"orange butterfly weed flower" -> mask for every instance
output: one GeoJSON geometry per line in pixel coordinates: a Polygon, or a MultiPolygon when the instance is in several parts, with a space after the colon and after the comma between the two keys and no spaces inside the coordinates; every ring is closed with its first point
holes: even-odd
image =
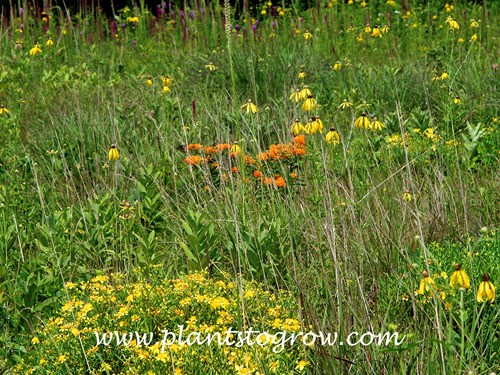
{"type": "Polygon", "coordinates": [[[278,188],[282,187],[286,187],[286,182],[284,178],[283,177],[279,177],[275,179],[275,184],[278,188]]]}
{"type": "Polygon", "coordinates": [[[185,163],[192,166],[200,164],[205,161],[205,159],[198,155],[193,155],[186,157],[184,160],[185,163]]]}
{"type": "Polygon", "coordinates": [[[235,166],[233,166],[231,170],[232,173],[238,173],[239,171],[237,167],[235,166]]]}
{"type": "Polygon", "coordinates": [[[261,152],[258,156],[259,160],[264,162],[268,160],[269,158],[269,153],[267,152],[261,152]]]}
{"type": "Polygon", "coordinates": [[[245,155],[244,158],[244,164],[247,165],[252,165],[256,163],[256,160],[253,158],[247,155],[245,155]]]}
{"type": "Polygon", "coordinates": [[[231,145],[228,143],[224,143],[226,144],[218,144],[214,147],[219,151],[228,150],[231,148],[231,145]]]}
{"type": "Polygon", "coordinates": [[[208,154],[213,154],[217,152],[217,151],[214,147],[210,146],[205,146],[204,148],[204,152],[208,154]]]}
{"type": "Polygon", "coordinates": [[[262,184],[266,185],[270,185],[274,184],[274,179],[271,177],[265,177],[261,179],[262,184]]]}
{"type": "Polygon", "coordinates": [[[256,170],[253,172],[253,176],[257,178],[261,178],[262,176],[262,172],[258,170],[256,170]]]}
{"type": "Polygon", "coordinates": [[[294,143],[302,145],[306,146],[305,145],[305,135],[302,134],[302,135],[295,136],[293,139],[294,143]]]}
{"type": "Polygon", "coordinates": [[[188,150],[200,150],[202,149],[202,145],[200,144],[188,144],[188,150]]]}

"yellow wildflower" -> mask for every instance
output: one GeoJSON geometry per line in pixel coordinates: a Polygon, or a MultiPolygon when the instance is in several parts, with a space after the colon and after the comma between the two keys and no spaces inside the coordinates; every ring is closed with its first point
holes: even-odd
{"type": "Polygon", "coordinates": [[[242,151],[240,146],[236,143],[232,145],[230,149],[230,153],[235,154],[237,155],[241,153],[241,151],[242,151]]]}
{"type": "Polygon", "coordinates": [[[255,104],[253,104],[251,99],[248,99],[246,103],[241,106],[241,109],[247,113],[247,114],[251,113],[255,114],[256,112],[257,114],[258,108],[255,104]]]}
{"type": "Polygon", "coordinates": [[[206,69],[210,71],[214,71],[218,69],[211,61],[210,63],[206,64],[205,67],[206,69]]]}
{"type": "Polygon", "coordinates": [[[477,295],[477,301],[480,302],[485,302],[490,301],[488,302],[493,303],[495,299],[496,294],[494,285],[491,283],[490,278],[488,273],[485,273],[482,278],[482,282],[480,283],[477,295]]]}
{"type": "Polygon", "coordinates": [[[470,287],[470,281],[469,277],[466,272],[462,268],[460,264],[456,263],[454,266],[455,271],[452,274],[450,278],[450,286],[454,289],[469,289],[470,287]]]}
{"type": "Polygon", "coordinates": [[[308,87],[307,85],[304,85],[302,90],[301,90],[299,94],[300,98],[300,100],[304,100],[308,98],[310,96],[312,96],[312,92],[311,91],[308,87]]]}
{"type": "Polygon", "coordinates": [[[333,70],[336,71],[340,71],[342,67],[342,65],[340,61],[337,61],[333,66],[333,70]]]}
{"type": "Polygon", "coordinates": [[[402,194],[402,199],[406,202],[411,202],[413,199],[413,195],[408,191],[406,191],[406,192],[402,194]]]}
{"type": "Polygon", "coordinates": [[[34,56],[38,55],[42,53],[42,49],[40,47],[38,43],[31,49],[30,48],[29,55],[34,56]]]}
{"type": "Polygon", "coordinates": [[[50,47],[51,46],[54,44],[53,40],[50,38],[46,41],[45,45],[50,47]]]}
{"type": "Polygon", "coordinates": [[[290,99],[291,100],[297,102],[299,102],[301,99],[301,90],[299,89],[297,89],[291,94],[290,99]]]}
{"type": "Polygon", "coordinates": [[[370,130],[376,131],[381,130],[385,127],[383,123],[379,121],[375,116],[372,123],[371,121],[370,127],[369,125],[370,130]]]}
{"type": "Polygon", "coordinates": [[[308,361],[302,360],[300,361],[299,361],[295,369],[299,371],[303,371],[305,368],[309,363],[308,361]]]}
{"type": "Polygon", "coordinates": [[[326,135],[326,142],[333,145],[337,145],[340,144],[340,138],[339,134],[336,129],[332,127],[326,135]]]}
{"type": "Polygon", "coordinates": [[[314,99],[312,95],[308,95],[307,99],[306,99],[302,105],[302,109],[306,111],[311,111],[318,107],[316,100],[314,99]]]}
{"type": "Polygon", "coordinates": [[[305,129],[303,125],[301,123],[299,118],[296,118],[291,128],[291,130],[294,135],[298,135],[303,131],[305,131],[305,129]]]}
{"type": "Polygon", "coordinates": [[[108,153],[108,157],[110,161],[113,161],[119,159],[120,155],[119,150],[117,149],[115,144],[112,144],[110,149],[108,153]]]}
{"type": "Polygon", "coordinates": [[[369,129],[371,123],[366,113],[364,112],[362,112],[360,117],[359,117],[355,120],[354,125],[355,127],[369,129]]]}
{"type": "Polygon", "coordinates": [[[310,30],[306,30],[306,31],[303,35],[305,40],[309,40],[312,39],[313,35],[308,31],[310,30]]]}
{"type": "Polygon", "coordinates": [[[353,106],[353,104],[346,99],[345,98],[341,104],[340,104],[338,108],[341,109],[345,109],[353,106]]]}
{"type": "Polygon", "coordinates": [[[436,286],[435,287],[435,282],[429,275],[427,271],[423,271],[422,274],[423,278],[420,282],[419,288],[416,293],[422,295],[426,292],[431,292],[435,290],[436,286]]]}

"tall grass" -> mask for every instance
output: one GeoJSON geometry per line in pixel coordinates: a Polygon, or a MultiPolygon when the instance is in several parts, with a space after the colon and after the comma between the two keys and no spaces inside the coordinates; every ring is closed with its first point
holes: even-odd
{"type": "Polygon", "coordinates": [[[155,15],[137,7],[117,11],[117,21],[87,10],[74,14],[53,6],[48,23],[26,2],[21,15],[16,5],[0,31],[0,102],[10,113],[0,114],[0,303],[2,368],[11,368],[32,348],[31,336],[67,299],[64,282],[86,280],[96,273],[124,272],[133,281],[133,269],[160,266],[164,277],[174,278],[183,272],[207,268],[215,279],[225,270],[262,282],[270,290],[290,290],[298,301],[304,325],[317,330],[341,333],[395,330],[409,337],[402,347],[355,346],[317,347],[309,353],[311,374],[374,373],[487,373],[499,370],[498,307],[475,302],[475,293],[485,271],[497,286],[500,279],[498,226],[500,217],[498,69],[498,3],[487,4],[487,11],[469,2],[455,2],[449,14],[438,1],[392,7],[385,2],[369,1],[366,8],[334,1],[311,9],[285,8],[283,16],[262,2],[257,9],[258,23],[248,14],[224,24],[234,14],[228,4],[186,4],[184,8],[161,8],[155,15]],[[305,124],[310,116],[289,95],[306,83],[321,106],[312,115],[320,114],[326,128],[335,127],[341,135],[341,145],[331,146],[321,134],[307,135],[307,155],[297,161],[266,164],[261,169],[266,176],[281,175],[287,179],[287,188],[264,187],[238,159],[219,159],[220,165],[239,166],[239,174],[184,164],[183,144],[239,143],[245,154],[256,156],[274,144],[291,142],[290,127],[297,116],[305,124]],[[471,290],[453,294],[441,272],[450,276],[455,262],[460,262],[471,276],[471,290]],[[423,297],[415,295],[423,269],[428,271],[447,294],[423,297]],[[352,126],[362,110],[386,124],[381,132],[357,129],[352,126]],[[378,39],[365,32],[365,26],[388,25],[390,30],[378,39]],[[260,108],[256,114],[245,114],[240,108],[249,97],[260,108]],[[120,160],[110,162],[106,154],[113,143],[120,149],[120,160]],[[450,30],[446,17],[456,17],[461,29],[450,30]],[[173,77],[169,93],[163,93],[163,76],[173,77]],[[35,57],[28,53],[37,41],[43,52],[35,57]],[[337,60],[343,65],[339,72],[331,69],[337,60]],[[310,41],[303,38],[306,29],[314,35],[310,41]],[[353,107],[338,108],[345,98],[353,107]],[[432,127],[438,137],[423,134],[432,127]],[[299,70],[305,70],[306,79],[298,79],[299,70]]]}

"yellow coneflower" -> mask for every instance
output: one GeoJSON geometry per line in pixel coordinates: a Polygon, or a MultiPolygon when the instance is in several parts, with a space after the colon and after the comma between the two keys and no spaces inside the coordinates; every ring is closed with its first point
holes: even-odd
{"type": "Polygon", "coordinates": [[[153,85],[153,81],[151,77],[148,77],[146,80],[146,84],[149,88],[150,87],[153,85]]]}
{"type": "Polygon", "coordinates": [[[46,41],[45,45],[49,47],[53,45],[54,43],[52,39],[50,38],[46,41]]]}
{"type": "Polygon", "coordinates": [[[333,70],[336,71],[340,71],[342,67],[342,65],[340,61],[337,61],[333,66],[333,70]]]}
{"type": "Polygon", "coordinates": [[[7,114],[9,113],[8,107],[7,109],[4,105],[0,105],[0,115],[7,114]]]}
{"type": "Polygon", "coordinates": [[[166,86],[170,86],[173,80],[173,78],[169,76],[164,76],[162,77],[163,85],[166,86]]]}
{"type": "Polygon", "coordinates": [[[363,42],[364,38],[363,40],[363,34],[361,33],[360,32],[356,39],[358,42],[363,42]]]}
{"type": "Polygon", "coordinates": [[[364,112],[362,112],[360,117],[359,117],[355,120],[354,125],[355,127],[369,129],[371,123],[366,113],[364,112]]]}
{"type": "Polygon", "coordinates": [[[479,24],[476,20],[472,19],[470,23],[470,27],[473,28],[479,28],[479,24]]]}
{"type": "Polygon", "coordinates": [[[372,30],[370,26],[368,25],[366,25],[364,31],[366,32],[364,33],[370,34],[372,30]]]}
{"type": "Polygon", "coordinates": [[[247,113],[247,114],[251,113],[255,114],[256,112],[257,114],[258,108],[254,103],[253,104],[251,99],[248,99],[246,103],[241,106],[241,109],[247,113]]]}
{"type": "Polygon", "coordinates": [[[475,34],[471,36],[470,41],[471,42],[473,42],[477,41],[478,37],[477,34],[475,34]]]}
{"type": "Polygon", "coordinates": [[[451,276],[450,279],[450,286],[454,289],[458,289],[462,288],[465,289],[469,289],[470,287],[470,281],[469,277],[466,272],[462,268],[460,264],[455,262],[454,267],[454,271],[451,276]]]}
{"type": "Polygon", "coordinates": [[[304,132],[307,134],[312,134],[313,128],[313,120],[311,117],[305,125],[304,128],[304,132]]]}
{"type": "Polygon", "coordinates": [[[299,118],[296,118],[291,128],[292,133],[296,136],[297,135],[298,135],[303,131],[305,131],[305,129],[303,125],[301,123],[299,118]]]}
{"type": "Polygon", "coordinates": [[[316,101],[313,97],[312,95],[308,95],[307,99],[306,99],[302,105],[302,109],[306,111],[311,111],[317,108],[318,106],[316,101]]]}
{"type": "Polygon", "coordinates": [[[461,104],[461,100],[459,96],[456,96],[454,99],[454,104],[459,105],[461,104]]]}
{"type": "Polygon", "coordinates": [[[383,129],[385,127],[383,123],[376,118],[378,117],[374,117],[373,120],[370,125],[370,130],[374,131],[378,131],[383,129]]]}
{"type": "Polygon", "coordinates": [[[453,10],[454,6],[447,3],[445,5],[445,10],[448,14],[449,13],[453,10]]]}
{"type": "Polygon", "coordinates": [[[298,75],[299,80],[300,79],[304,79],[306,77],[306,73],[302,70],[301,70],[298,75]]]}
{"type": "Polygon", "coordinates": [[[210,63],[205,65],[205,68],[210,71],[214,71],[218,69],[211,61],[210,63]]]}
{"type": "Polygon", "coordinates": [[[110,149],[108,153],[108,158],[111,162],[112,161],[119,159],[120,155],[119,150],[117,149],[115,144],[112,144],[110,149]]]}
{"type": "Polygon", "coordinates": [[[404,201],[409,203],[410,202],[413,200],[413,196],[409,191],[405,191],[402,195],[402,198],[404,201]]]}
{"type": "Polygon", "coordinates": [[[165,85],[164,87],[163,85],[163,93],[169,93],[171,91],[169,87],[165,85]]]}
{"type": "Polygon", "coordinates": [[[383,34],[385,34],[389,32],[389,26],[385,25],[381,28],[380,27],[380,32],[383,34]]]}
{"type": "Polygon", "coordinates": [[[323,133],[324,124],[322,121],[319,116],[313,116],[312,119],[312,134],[317,133],[315,132],[323,133]]]}
{"type": "Polygon", "coordinates": [[[495,299],[496,294],[494,285],[491,283],[490,278],[488,273],[485,273],[482,278],[482,281],[479,286],[477,296],[477,301],[481,303],[481,302],[485,302],[489,301],[492,304],[495,299]]]}
{"type": "Polygon", "coordinates": [[[374,27],[372,31],[372,34],[370,34],[374,37],[382,37],[381,32],[378,26],[377,25],[375,26],[374,27]]]}
{"type": "Polygon", "coordinates": [[[450,75],[446,72],[448,71],[442,71],[444,72],[440,75],[439,79],[442,80],[446,80],[449,76],[450,75]]]}
{"type": "Polygon", "coordinates": [[[448,19],[446,21],[448,24],[451,30],[458,30],[460,27],[457,21],[454,19],[450,17],[448,17],[448,19]]]}
{"type": "Polygon", "coordinates": [[[239,155],[241,152],[242,151],[240,146],[236,143],[232,145],[230,149],[230,153],[232,154],[239,155]]]}
{"type": "Polygon", "coordinates": [[[308,31],[310,30],[306,30],[306,31],[303,35],[305,40],[309,40],[312,39],[313,35],[308,31]]]}
{"type": "Polygon", "coordinates": [[[340,104],[338,108],[341,109],[345,109],[353,106],[353,104],[346,99],[345,98],[341,104],[340,104]]]}
{"type": "Polygon", "coordinates": [[[36,43],[34,47],[29,51],[29,55],[34,56],[38,55],[42,53],[42,49],[40,47],[38,43],[36,43]]]}
{"type": "Polygon", "coordinates": [[[299,102],[301,99],[301,90],[299,89],[297,89],[291,94],[290,99],[291,100],[297,102],[299,102]]]}
{"type": "Polygon", "coordinates": [[[300,100],[304,100],[308,98],[310,96],[312,96],[312,93],[310,89],[309,89],[307,85],[304,85],[302,89],[299,94],[300,100]]]}
{"type": "Polygon", "coordinates": [[[436,290],[435,282],[429,275],[427,271],[423,271],[422,274],[422,279],[420,282],[419,288],[416,293],[422,295],[426,292],[431,292],[436,290]]]}
{"type": "Polygon", "coordinates": [[[340,144],[340,138],[339,134],[336,129],[332,127],[327,133],[325,138],[327,143],[334,145],[336,145],[340,144]]]}
{"type": "Polygon", "coordinates": [[[49,19],[49,17],[47,13],[43,11],[41,14],[42,20],[45,23],[47,23],[49,19]]]}
{"type": "Polygon", "coordinates": [[[393,0],[389,0],[385,3],[388,5],[394,7],[395,5],[395,1],[393,0]]]}

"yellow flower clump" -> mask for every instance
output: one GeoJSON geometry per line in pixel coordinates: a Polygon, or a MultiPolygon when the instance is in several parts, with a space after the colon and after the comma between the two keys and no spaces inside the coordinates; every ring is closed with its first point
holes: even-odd
{"type": "MultiPolygon", "coordinates": [[[[71,300],[61,303],[61,308],[34,335],[29,354],[15,369],[15,374],[66,374],[69,367],[76,374],[109,372],[115,374],[171,373],[173,368],[180,374],[216,373],[220,369],[225,369],[225,374],[252,373],[291,373],[303,357],[305,348],[298,339],[295,345],[285,344],[282,351],[273,351],[282,332],[289,334],[305,331],[298,316],[298,305],[290,293],[284,292],[271,293],[255,282],[250,282],[224,274],[215,281],[207,272],[198,272],[185,275],[173,280],[158,276],[146,277],[138,272],[134,281],[127,280],[123,274],[93,277],[89,282],[71,283],[64,285],[71,300]],[[168,344],[163,347],[165,330],[179,335],[182,325],[184,342],[190,333],[199,332],[202,338],[209,334],[220,333],[223,339],[231,332],[246,332],[250,330],[269,333],[269,337],[253,335],[254,345],[220,345],[215,338],[211,344],[184,344],[167,340],[168,344]],[[117,345],[115,339],[107,345],[97,345],[96,334],[130,335],[127,345],[117,345]],[[152,338],[147,344],[138,345],[136,331],[142,337],[152,338]]],[[[231,337],[236,343],[237,333],[231,333],[231,337]]]]}

